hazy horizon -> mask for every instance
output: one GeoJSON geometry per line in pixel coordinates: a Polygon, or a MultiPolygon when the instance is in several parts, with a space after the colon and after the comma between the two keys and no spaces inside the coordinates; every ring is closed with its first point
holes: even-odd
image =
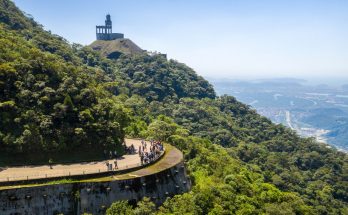
{"type": "Polygon", "coordinates": [[[275,78],[290,77],[308,79],[318,78],[328,82],[328,77],[339,80],[348,79],[348,28],[345,22],[348,18],[348,2],[341,0],[330,1],[314,0],[301,1],[297,0],[289,2],[270,0],[260,2],[255,0],[215,1],[182,1],[156,0],[149,2],[144,0],[118,1],[105,0],[97,1],[68,0],[52,1],[35,0],[37,1],[13,0],[20,9],[31,15],[48,30],[65,38],[70,42],[80,43],[84,45],[90,44],[95,38],[95,25],[104,24],[105,14],[110,13],[113,21],[113,31],[124,33],[126,38],[130,38],[143,49],[167,53],[169,57],[184,63],[196,70],[198,74],[205,77],[224,78],[275,78]]]}

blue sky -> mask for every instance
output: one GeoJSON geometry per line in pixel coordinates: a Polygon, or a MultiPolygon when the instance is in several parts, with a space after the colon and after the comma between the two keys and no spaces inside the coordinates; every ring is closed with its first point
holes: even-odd
{"type": "Polygon", "coordinates": [[[348,1],[344,0],[207,0],[111,0],[31,0],[13,0],[21,9],[34,16],[36,20],[54,33],[63,36],[69,41],[88,45],[95,39],[95,25],[103,24],[107,13],[111,14],[113,25],[113,31],[123,33],[143,49],[165,53],[171,58],[176,59],[192,67],[200,74],[208,77],[251,78],[289,77],[308,78],[348,78],[348,1]]]}

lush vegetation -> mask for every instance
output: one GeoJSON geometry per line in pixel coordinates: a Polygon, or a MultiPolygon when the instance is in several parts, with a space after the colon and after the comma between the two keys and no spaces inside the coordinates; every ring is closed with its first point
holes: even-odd
{"type": "Polygon", "coordinates": [[[280,133],[270,140],[259,143],[243,143],[242,141],[233,147],[223,147],[213,143],[207,139],[188,135],[189,131],[176,124],[169,118],[161,115],[152,121],[142,135],[151,137],[158,134],[157,138],[163,138],[184,151],[187,164],[194,186],[191,192],[183,195],[176,196],[165,203],[157,210],[148,214],[177,214],[181,213],[198,214],[259,214],[263,213],[270,214],[347,214],[347,163],[345,155],[319,145],[310,139],[300,139],[290,132],[288,140],[281,140],[280,133]],[[164,129],[166,136],[161,133],[164,129]],[[293,135],[296,139],[292,140],[293,135]]]}
{"type": "Polygon", "coordinates": [[[183,150],[194,186],[191,192],[168,199],[160,208],[155,208],[147,198],[139,202],[138,207],[133,208],[125,202],[117,202],[107,210],[107,214],[257,214],[348,214],[348,168],[347,155],[319,144],[312,139],[300,138],[292,131],[280,125],[274,125],[267,119],[260,116],[248,106],[240,103],[230,96],[217,97],[210,84],[188,67],[173,60],[168,60],[161,55],[140,54],[131,56],[124,55],[116,60],[109,60],[89,48],[74,44],[70,45],[63,39],[45,31],[30,18],[26,17],[9,0],[0,0],[0,151],[29,153],[40,151],[62,151],[85,147],[118,146],[125,135],[165,140],[183,150]]]}
{"type": "Polygon", "coordinates": [[[106,148],[120,145],[125,134],[123,128],[128,124],[128,116],[122,104],[116,101],[111,94],[102,86],[108,78],[102,70],[85,66],[79,58],[73,55],[73,50],[64,40],[43,30],[30,19],[24,19],[20,11],[17,11],[9,1],[0,1],[1,16],[0,20],[5,21],[0,24],[0,115],[0,143],[1,151],[31,153],[61,151],[83,147],[93,147],[102,146],[106,148]]]}

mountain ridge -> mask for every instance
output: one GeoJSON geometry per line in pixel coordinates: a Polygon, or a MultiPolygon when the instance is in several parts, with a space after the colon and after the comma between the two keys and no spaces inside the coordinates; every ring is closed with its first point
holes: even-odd
{"type": "Polygon", "coordinates": [[[90,47],[94,50],[99,52],[104,56],[111,59],[116,59],[122,54],[131,54],[129,55],[139,54],[145,52],[139,46],[135,44],[132,40],[125,38],[126,39],[105,40],[97,40],[90,44],[89,47],[90,47]]]}

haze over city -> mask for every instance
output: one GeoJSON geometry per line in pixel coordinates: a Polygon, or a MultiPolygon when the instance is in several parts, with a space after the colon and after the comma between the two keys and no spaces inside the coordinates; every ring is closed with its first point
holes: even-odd
{"type": "Polygon", "coordinates": [[[116,1],[106,0],[96,1],[74,0],[47,1],[41,0],[32,1],[20,0],[13,0],[17,5],[30,14],[47,29],[62,36],[72,43],[89,44],[95,40],[95,25],[102,24],[107,13],[111,15],[114,27],[112,32],[122,32],[141,47],[150,51],[157,51],[168,54],[168,58],[173,58],[185,63],[196,70],[200,75],[217,78],[256,78],[295,77],[309,79],[314,77],[320,79],[329,77],[335,79],[348,79],[348,44],[347,40],[348,30],[346,23],[348,19],[348,2],[343,0],[325,1],[320,0],[292,1],[282,1],[268,0],[264,1],[250,0],[186,1],[182,0],[172,1],[167,0],[139,1],[116,1]]]}

